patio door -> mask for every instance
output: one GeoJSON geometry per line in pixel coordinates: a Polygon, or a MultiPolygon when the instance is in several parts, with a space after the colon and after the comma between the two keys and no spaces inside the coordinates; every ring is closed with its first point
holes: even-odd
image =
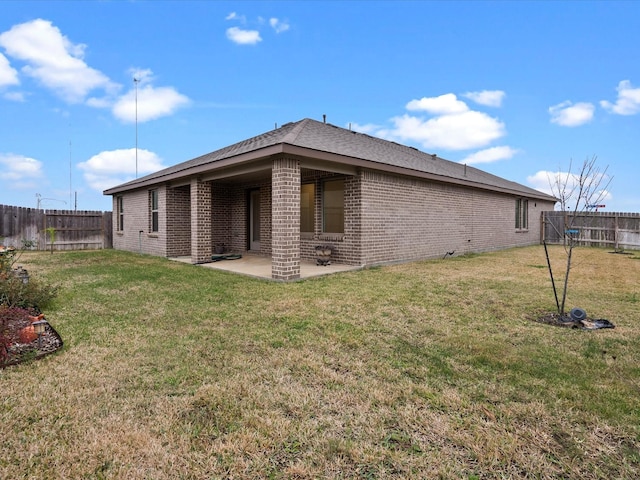
{"type": "Polygon", "coordinates": [[[249,222],[249,243],[248,241],[249,250],[254,251],[260,251],[260,190],[251,190],[249,193],[249,210],[248,214],[249,222]]]}

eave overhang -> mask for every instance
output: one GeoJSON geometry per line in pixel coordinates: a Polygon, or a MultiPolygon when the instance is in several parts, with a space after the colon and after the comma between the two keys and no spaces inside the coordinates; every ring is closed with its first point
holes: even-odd
{"type": "Polygon", "coordinates": [[[212,161],[183,169],[170,171],[165,174],[161,172],[108,189],[102,192],[106,195],[113,195],[142,188],[147,188],[164,184],[175,186],[188,184],[192,178],[199,178],[204,181],[219,180],[253,172],[270,170],[272,158],[283,155],[288,155],[299,159],[301,168],[331,171],[344,174],[355,175],[359,169],[370,169],[442,183],[548,201],[557,201],[557,199],[542,192],[526,192],[516,189],[492,185],[463,178],[441,175],[364,159],[292,145],[287,143],[280,143],[230,157],[212,161]]]}

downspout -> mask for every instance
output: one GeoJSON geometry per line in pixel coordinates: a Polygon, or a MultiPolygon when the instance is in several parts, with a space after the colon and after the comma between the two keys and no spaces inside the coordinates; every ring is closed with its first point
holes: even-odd
{"type": "Polygon", "coordinates": [[[143,232],[145,231],[141,230],[139,232],[139,254],[142,254],[142,245],[141,236],[143,232]]]}

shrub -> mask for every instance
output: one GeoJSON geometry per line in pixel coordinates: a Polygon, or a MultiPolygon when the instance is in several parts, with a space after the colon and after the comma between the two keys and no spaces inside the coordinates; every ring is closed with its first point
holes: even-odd
{"type": "Polygon", "coordinates": [[[11,273],[13,265],[19,257],[19,252],[15,248],[11,247],[6,247],[0,244],[0,279],[4,276],[8,275],[11,273]]]}
{"type": "Polygon", "coordinates": [[[0,305],[4,305],[10,307],[33,308],[37,310],[41,310],[50,304],[57,294],[58,288],[57,287],[33,277],[29,279],[28,283],[24,283],[21,278],[14,275],[0,275],[0,305]]]}
{"type": "Polygon", "coordinates": [[[10,342],[8,327],[8,322],[2,314],[2,307],[0,307],[0,365],[4,364],[8,356],[8,349],[10,342]]]}

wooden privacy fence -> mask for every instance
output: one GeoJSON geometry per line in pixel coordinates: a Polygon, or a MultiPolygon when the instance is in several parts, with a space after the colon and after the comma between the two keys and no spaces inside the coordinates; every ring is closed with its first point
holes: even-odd
{"type": "Polygon", "coordinates": [[[640,249],[640,213],[608,212],[579,212],[573,217],[572,212],[556,211],[550,211],[542,213],[542,239],[551,244],[562,244],[564,240],[564,234],[567,229],[574,229],[572,235],[578,245],[611,248],[618,250],[631,249],[640,249]]]}
{"type": "Polygon", "coordinates": [[[33,248],[40,250],[48,250],[52,248],[50,232],[52,228],[55,236],[53,244],[53,250],[76,250],[112,248],[112,212],[56,210],[46,210],[0,205],[0,237],[5,245],[21,248],[25,241],[33,243],[33,248]]]}

